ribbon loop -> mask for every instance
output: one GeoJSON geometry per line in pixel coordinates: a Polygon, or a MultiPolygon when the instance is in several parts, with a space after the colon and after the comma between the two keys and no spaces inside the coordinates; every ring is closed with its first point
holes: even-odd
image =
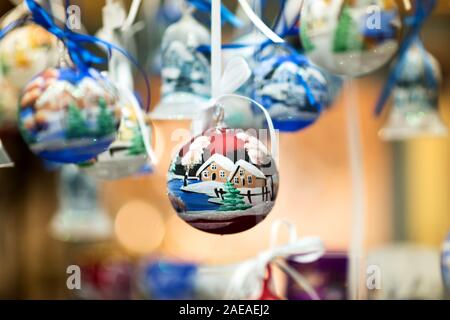
{"type": "MultiPolygon", "coordinates": [[[[250,284],[255,286],[263,281],[266,270],[269,265],[282,259],[284,260],[289,258],[298,263],[310,263],[320,258],[325,252],[324,246],[319,237],[313,237],[299,238],[296,233],[294,225],[289,222],[280,220],[275,222],[272,226],[272,232],[271,243],[278,235],[279,229],[283,224],[288,227],[290,238],[289,242],[285,244],[271,247],[267,250],[262,252],[255,258],[247,261],[236,267],[234,271],[228,288],[226,292],[225,299],[232,299],[240,292],[245,284],[250,284]]],[[[303,287],[306,287],[312,298],[316,300],[317,296],[307,283],[296,271],[291,268],[282,268],[291,276],[303,287]]]]}

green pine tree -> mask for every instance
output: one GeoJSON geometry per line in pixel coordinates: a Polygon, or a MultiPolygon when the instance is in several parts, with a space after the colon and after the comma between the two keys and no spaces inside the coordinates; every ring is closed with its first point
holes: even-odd
{"type": "Polygon", "coordinates": [[[133,137],[131,141],[132,144],[129,150],[129,155],[138,155],[145,154],[146,150],[144,140],[141,131],[141,130],[137,127],[133,129],[133,137]]]}
{"type": "Polygon", "coordinates": [[[334,52],[341,53],[351,51],[359,51],[363,49],[363,38],[360,32],[358,23],[352,18],[349,7],[348,5],[345,5],[340,16],[335,34],[334,41],[334,52]]]}
{"type": "Polygon", "coordinates": [[[315,46],[311,40],[309,36],[309,30],[307,27],[306,23],[303,23],[301,26],[300,31],[300,35],[303,47],[303,48],[305,51],[306,52],[310,52],[314,50],[315,48],[315,46]]]}
{"type": "Polygon", "coordinates": [[[100,111],[97,122],[97,135],[98,137],[102,137],[107,136],[114,133],[116,129],[115,126],[115,122],[112,113],[108,110],[106,101],[102,98],[100,98],[98,104],[99,102],[100,111]]]}
{"type": "Polygon", "coordinates": [[[247,205],[244,200],[244,196],[240,195],[240,191],[229,181],[225,184],[225,190],[226,192],[222,205],[219,209],[219,211],[233,211],[246,210],[252,207],[251,205],[247,205]]]}
{"type": "Polygon", "coordinates": [[[89,135],[89,131],[85,121],[79,109],[75,104],[71,103],[68,107],[68,116],[67,125],[66,138],[71,139],[83,138],[89,135]]]}

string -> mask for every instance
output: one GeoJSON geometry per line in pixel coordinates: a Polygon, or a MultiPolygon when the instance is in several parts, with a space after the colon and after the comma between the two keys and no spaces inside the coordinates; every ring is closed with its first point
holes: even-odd
{"type": "Polygon", "coordinates": [[[211,15],[211,73],[212,89],[211,96],[213,100],[217,99],[220,95],[220,85],[222,73],[222,56],[221,48],[222,40],[221,17],[221,0],[212,0],[211,15]]]}
{"type": "Polygon", "coordinates": [[[346,104],[347,110],[347,131],[349,147],[348,151],[350,160],[352,200],[352,223],[349,256],[350,262],[348,271],[349,285],[348,289],[350,299],[356,300],[361,298],[361,286],[362,266],[361,262],[363,257],[364,248],[365,226],[366,201],[365,182],[362,153],[361,130],[356,94],[357,90],[355,87],[354,79],[349,78],[347,82],[346,104]]]}

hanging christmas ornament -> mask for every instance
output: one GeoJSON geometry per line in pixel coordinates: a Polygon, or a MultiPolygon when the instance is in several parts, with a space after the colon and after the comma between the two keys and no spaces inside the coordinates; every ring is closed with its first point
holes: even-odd
{"type": "Polygon", "coordinates": [[[324,107],[329,101],[328,89],[326,80],[322,73],[316,68],[309,64],[304,57],[296,53],[290,48],[284,45],[280,45],[270,44],[261,50],[256,59],[257,64],[254,70],[254,89],[253,98],[265,107],[268,111],[273,121],[275,128],[285,132],[292,132],[300,130],[313,124],[319,117],[324,107]]]}
{"type": "Polygon", "coordinates": [[[442,247],[441,266],[442,270],[442,274],[444,285],[447,291],[447,294],[450,295],[450,232],[442,247]]]}
{"type": "MultiPolygon", "coordinates": [[[[221,29],[220,0],[213,0],[211,14],[212,43],[211,48],[212,68],[212,87],[211,94],[213,98],[206,110],[215,109],[215,124],[193,139],[183,147],[172,161],[168,176],[168,185],[169,197],[173,206],[181,218],[197,229],[216,234],[230,234],[244,231],[253,227],[264,219],[273,207],[278,192],[279,178],[276,164],[265,144],[259,139],[258,134],[226,129],[223,124],[223,115],[226,108],[221,99],[231,95],[251,102],[251,99],[231,94],[247,81],[251,73],[245,61],[241,58],[230,61],[223,75],[221,64],[221,29]]],[[[263,107],[259,105],[260,109],[265,113],[269,128],[270,141],[272,146],[272,155],[277,156],[275,133],[271,119],[263,107]]],[[[206,125],[212,124],[205,120],[206,125]]],[[[263,129],[262,134],[268,134],[263,129]]]]}
{"type": "Polygon", "coordinates": [[[206,102],[210,96],[210,63],[208,55],[198,50],[202,45],[209,45],[210,41],[210,36],[209,31],[192,16],[192,11],[187,9],[180,21],[169,27],[165,33],[163,38],[162,49],[162,69],[161,74],[162,80],[161,97],[161,101],[150,115],[154,119],[160,120],[175,119],[177,120],[194,118],[199,105],[206,102]]]}
{"type": "Polygon", "coordinates": [[[400,9],[398,5],[402,1],[390,0],[362,0],[358,1],[346,0],[305,0],[303,6],[301,17],[300,35],[306,53],[313,63],[333,73],[351,76],[360,76],[374,71],[388,62],[398,50],[402,32],[402,21],[400,15],[400,9]]]}
{"type": "Polygon", "coordinates": [[[58,59],[57,38],[39,25],[31,24],[19,27],[6,34],[0,42],[0,69],[6,81],[11,85],[19,89],[23,87],[37,74],[49,67],[56,65],[58,59]]]}
{"type": "Polygon", "coordinates": [[[60,207],[50,224],[50,229],[51,233],[54,237],[63,241],[71,241],[78,242],[103,240],[110,237],[112,232],[112,221],[99,204],[97,186],[96,181],[82,173],[76,166],[69,165],[62,168],[60,178],[60,189],[59,193],[60,203],[60,207]]]}
{"type": "MultiPolygon", "coordinates": [[[[71,30],[66,25],[60,26],[49,13],[33,0],[25,0],[26,6],[30,12],[29,19],[58,37],[60,41],[60,62],[58,68],[50,68],[35,76],[24,88],[19,103],[19,128],[26,142],[35,153],[49,161],[65,163],[82,163],[95,157],[106,150],[115,138],[121,115],[117,90],[106,77],[91,67],[95,64],[103,64],[107,62],[105,58],[96,55],[87,48],[86,44],[104,47],[110,53],[118,51],[138,67],[136,60],[121,48],[92,36],[78,33],[71,30]]],[[[16,23],[12,23],[7,29],[6,33],[12,31],[16,23]]],[[[145,76],[146,84],[149,93],[149,87],[148,80],[145,76]]]]}
{"type": "Polygon", "coordinates": [[[106,150],[115,138],[120,119],[120,108],[116,90],[107,79],[91,68],[87,73],[74,68],[62,67],[48,69],[38,75],[28,84],[24,88],[19,101],[19,128],[24,139],[34,153],[49,161],[65,163],[80,163],[91,159],[106,150]]]}
{"type": "Polygon", "coordinates": [[[93,159],[81,165],[83,171],[100,179],[105,179],[109,180],[120,179],[139,174],[144,174],[153,172],[153,166],[155,162],[155,157],[151,145],[151,131],[138,102],[132,93],[121,90],[122,117],[117,137],[113,143],[109,146],[108,150],[100,154],[93,159]]]}
{"type": "MultiPolygon", "coordinates": [[[[132,66],[127,58],[114,52],[109,62],[108,75],[112,82],[118,87],[122,117],[117,137],[106,151],[82,165],[83,171],[101,179],[119,179],[134,175],[152,172],[155,159],[151,145],[150,129],[146,122],[145,115],[136,97],[132,92],[134,85],[132,66]]],[[[134,0],[128,18],[122,3],[116,1],[108,2],[103,9],[103,28],[98,33],[104,41],[124,47],[133,46],[134,42],[131,38],[135,15],[140,1],[134,0]]]]}
{"type": "Polygon", "coordinates": [[[405,61],[405,66],[397,79],[397,82],[392,92],[394,102],[388,118],[388,122],[380,132],[380,136],[386,140],[401,140],[423,136],[446,136],[448,131],[439,114],[438,108],[440,89],[440,84],[442,80],[442,76],[440,66],[437,60],[429,53],[424,48],[420,40],[418,39],[410,48],[406,54],[405,61]]]}
{"type": "Polygon", "coordinates": [[[197,229],[216,234],[229,234],[241,232],[251,228],[263,221],[274,205],[277,195],[279,183],[278,171],[274,160],[265,146],[259,139],[246,133],[228,129],[214,128],[195,138],[183,147],[172,162],[168,176],[168,187],[169,197],[173,206],[181,218],[197,229]]]}

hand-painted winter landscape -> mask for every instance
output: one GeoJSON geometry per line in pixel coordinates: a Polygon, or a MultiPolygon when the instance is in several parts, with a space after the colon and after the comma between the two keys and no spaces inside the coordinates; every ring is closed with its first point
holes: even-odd
{"type": "Polygon", "coordinates": [[[104,78],[95,71],[85,73],[69,68],[48,69],[34,78],[24,89],[20,98],[19,119],[19,127],[24,139],[33,151],[41,157],[49,161],[65,163],[80,163],[91,159],[105,151],[114,140],[121,115],[117,97],[113,88],[104,78]]]}
{"type": "Polygon", "coordinates": [[[183,147],[172,163],[168,175],[168,187],[169,197],[173,206],[181,218],[194,227],[203,231],[216,234],[232,234],[247,230],[264,220],[273,207],[276,199],[279,183],[279,177],[275,162],[269,153],[265,145],[257,138],[245,132],[226,129],[211,129],[191,141],[183,147]]]}
{"type": "Polygon", "coordinates": [[[277,129],[288,132],[300,130],[314,123],[320,115],[323,108],[329,99],[327,88],[327,82],[325,76],[316,68],[312,66],[301,56],[284,45],[269,45],[259,57],[259,61],[254,72],[255,89],[254,94],[254,99],[263,105],[268,110],[277,129]]]}
{"type": "Polygon", "coordinates": [[[167,29],[164,35],[162,46],[162,68],[161,72],[162,82],[161,92],[162,98],[152,116],[159,119],[170,118],[191,118],[196,115],[193,110],[193,106],[197,106],[209,99],[210,93],[210,59],[209,54],[198,50],[202,46],[208,46],[210,43],[210,35],[208,30],[193,17],[191,13],[186,12],[179,21],[167,29]]]}

